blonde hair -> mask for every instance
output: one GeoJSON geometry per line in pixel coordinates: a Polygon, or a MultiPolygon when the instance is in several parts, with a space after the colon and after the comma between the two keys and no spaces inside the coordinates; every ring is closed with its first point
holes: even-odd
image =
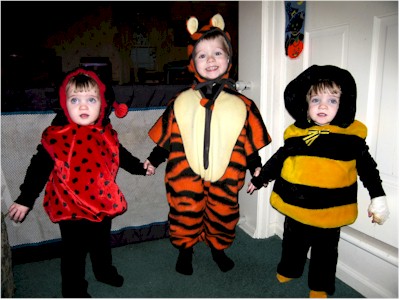
{"type": "Polygon", "coordinates": [[[330,94],[339,96],[340,97],[342,93],[341,91],[341,87],[339,85],[332,81],[328,80],[324,80],[312,85],[311,86],[306,95],[306,99],[308,103],[309,102],[311,98],[311,96],[316,94],[329,92],[330,94]]]}
{"type": "MultiPolygon", "coordinates": [[[[217,31],[212,31],[214,32],[207,33],[203,36],[201,40],[210,40],[219,39],[222,43],[223,49],[228,57],[232,56],[231,49],[225,37],[221,32],[217,31]]],[[[197,45],[194,49],[193,57],[194,56],[196,56],[196,51],[197,45]]]]}

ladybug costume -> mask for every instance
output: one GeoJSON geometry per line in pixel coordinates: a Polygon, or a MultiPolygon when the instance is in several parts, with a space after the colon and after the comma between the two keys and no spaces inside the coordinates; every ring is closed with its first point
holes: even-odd
{"type": "Polygon", "coordinates": [[[114,217],[126,211],[127,205],[125,198],[115,181],[119,165],[118,146],[118,134],[109,123],[103,127],[102,122],[107,103],[104,97],[105,87],[94,72],[78,70],[67,75],[60,89],[60,103],[70,123],[64,126],[50,126],[42,134],[42,144],[54,161],[54,167],[46,187],[44,207],[52,222],[57,222],[64,220],[86,219],[95,222],[103,220],[105,216],[114,217]],[[88,74],[98,83],[102,105],[99,118],[94,125],[81,126],[72,122],[66,108],[66,86],[71,78],[80,74],[88,74]]]}
{"type": "Polygon", "coordinates": [[[15,202],[31,209],[47,181],[43,205],[52,222],[59,224],[62,242],[61,257],[62,296],[69,298],[85,298],[90,296],[87,292],[88,283],[85,279],[85,266],[86,256],[89,252],[95,277],[98,281],[117,287],[122,286],[124,280],[112,264],[110,237],[112,218],[127,211],[127,203],[115,180],[120,166],[131,174],[146,175],[143,164],[119,143],[117,133],[110,124],[109,115],[114,107],[117,117],[124,117],[128,111],[128,105],[115,102],[112,88],[108,89],[94,72],[83,69],[77,69],[67,75],[60,88],[59,93],[62,112],[58,112],[51,125],[43,131],[41,143],[37,148],[38,152],[33,156],[24,181],[20,188],[21,194],[15,202]],[[95,80],[99,88],[101,105],[99,117],[94,125],[82,126],[73,123],[66,108],[66,86],[73,77],[83,75],[90,77],[95,80]]]}

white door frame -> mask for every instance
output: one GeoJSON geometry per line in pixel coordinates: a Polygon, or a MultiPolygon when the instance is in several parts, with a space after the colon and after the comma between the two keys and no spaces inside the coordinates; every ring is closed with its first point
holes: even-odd
{"type": "MultiPolygon", "coordinates": [[[[276,118],[275,116],[283,116],[285,112],[284,104],[282,98],[286,73],[286,69],[284,45],[284,28],[285,24],[284,1],[239,1],[239,80],[252,83],[250,89],[242,92],[257,104],[272,139],[271,144],[259,151],[263,164],[283,143],[283,133],[285,126],[283,117],[276,118]]],[[[246,194],[247,183],[251,177],[248,173],[245,186],[241,191],[240,200],[242,221],[240,223],[241,228],[254,238],[266,238],[277,234],[281,236],[282,226],[279,214],[270,206],[269,199],[273,185],[255,192],[252,196],[246,194]]]]}

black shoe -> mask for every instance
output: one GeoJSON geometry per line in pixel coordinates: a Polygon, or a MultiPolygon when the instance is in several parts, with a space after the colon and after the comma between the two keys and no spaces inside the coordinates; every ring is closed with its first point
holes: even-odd
{"type": "Polygon", "coordinates": [[[87,293],[88,283],[85,279],[77,280],[68,280],[64,278],[63,277],[62,286],[62,297],[65,298],[91,298],[91,295],[87,293]]]}
{"type": "Polygon", "coordinates": [[[225,254],[224,250],[218,250],[212,247],[211,248],[212,256],[214,261],[215,261],[222,272],[227,272],[234,268],[234,262],[225,254]]]}
{"type": "Polygon", "coordinates": [[[113,265],[111,269],[109,272],[105,272],[101,274],[95,274],[95,278],[100,282],[116,287],[122,287],[124,280],[123,276],[119,275],[115,267],[113,265]]]}
{"type": "Polygon", "coordinates": [[[181,249],[179,250],[179,254],[176,265],[176,271],[184,275],[192,275],[193,273],[192,260],[193,248],[191,247],[186,249],[181,249]]]}
{"type": "Polygon", "coordinates": [[[117,275],[101,277],[96,277],[96,279],[100,282],[116,287],[122,287],[124,282],[124,277],[118,274],[117,275]]]}
{"type": "Polygon", "coordinates": [[[71,293],[67,292],[63,292],[62,294],[64,299],[65,298],[92,298],[91,295],[86,292],[84,292],[80,293],[75,291],[71,293]]]}

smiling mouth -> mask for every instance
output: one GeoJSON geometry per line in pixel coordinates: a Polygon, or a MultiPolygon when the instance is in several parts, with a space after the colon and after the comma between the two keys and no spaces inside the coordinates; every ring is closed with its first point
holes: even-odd
{"type": "Polygon", "coordinates": [[[205,69],[208,71],[214,71],[218,69],[218,67],[214,66],[216,67],[209,67],[205,69]]]}

